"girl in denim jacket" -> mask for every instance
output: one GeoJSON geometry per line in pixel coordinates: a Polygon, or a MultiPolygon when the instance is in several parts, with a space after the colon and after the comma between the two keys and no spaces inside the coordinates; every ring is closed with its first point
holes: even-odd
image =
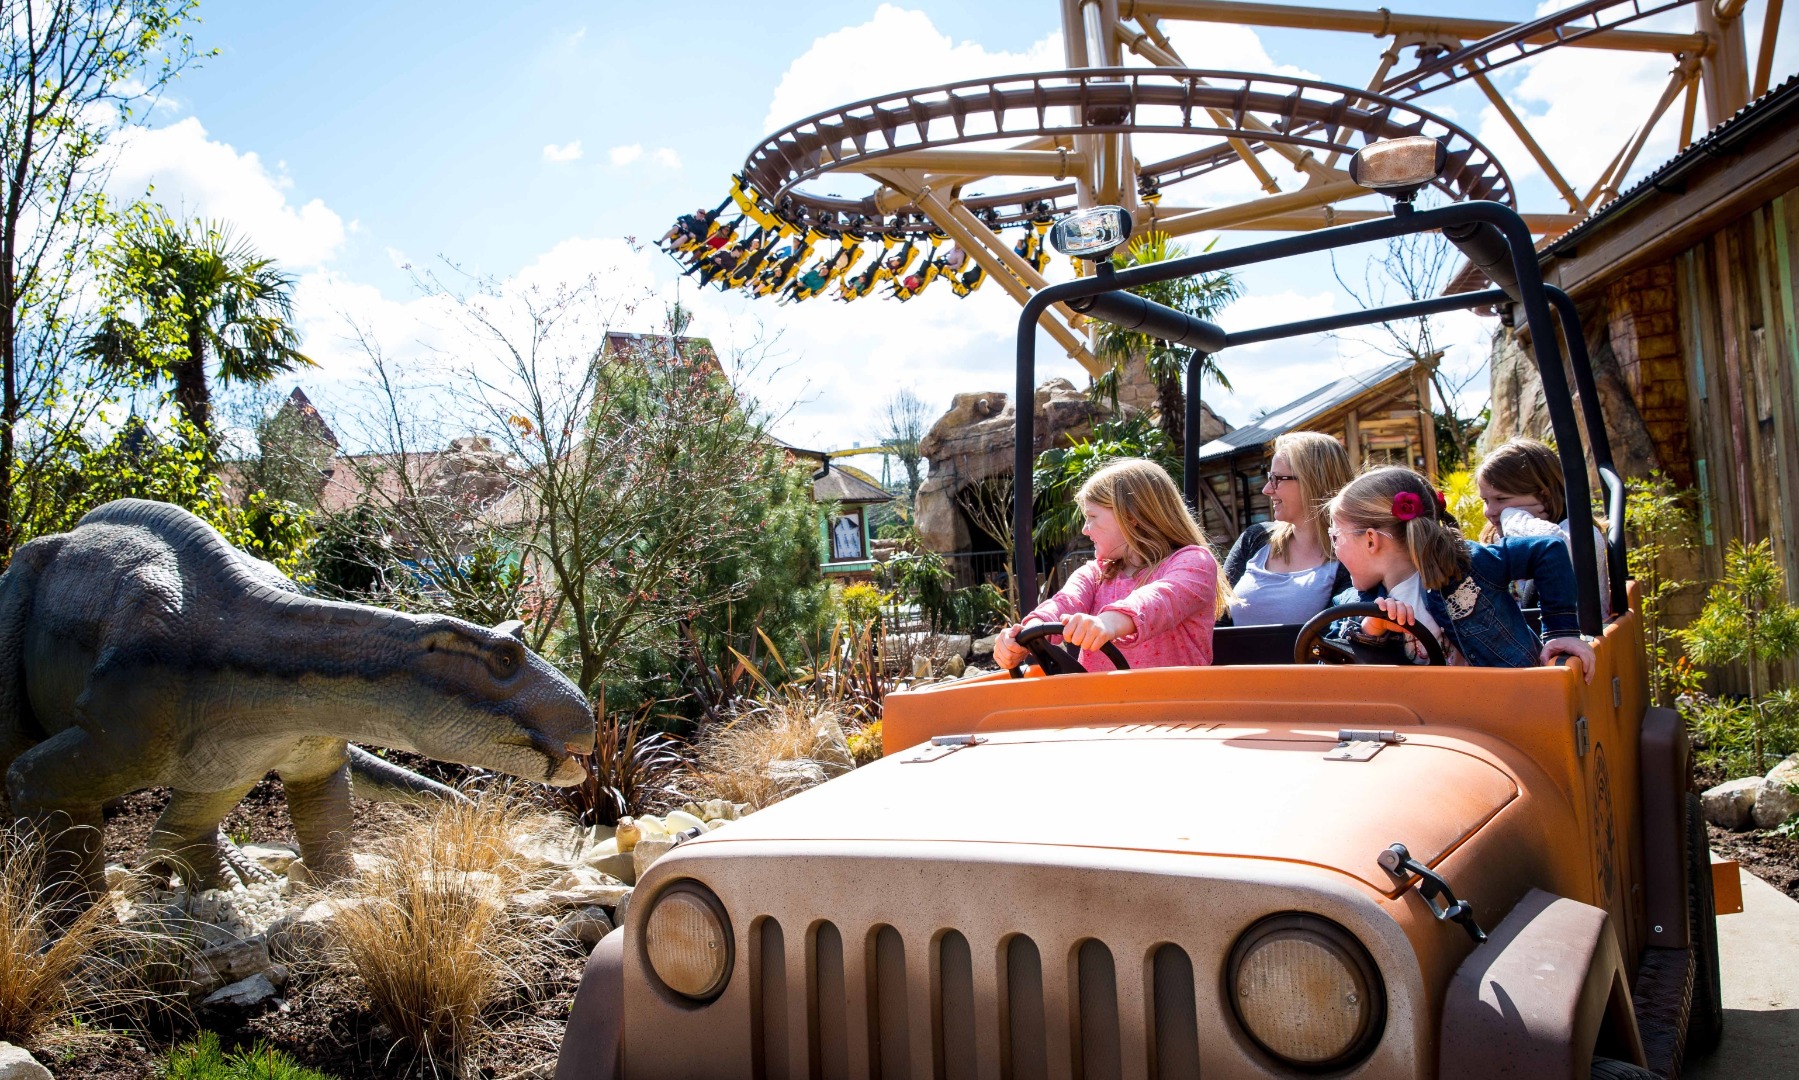
{"type": "Polygon", "coordinates": [[[1591,680],[1595,654],[1577,630],[1575,573],[1560,537],[1503,537],[1491,545],[1466,541],[1443,509],[1442,497],[1425,477],[1405,467],[1384,467],[1368,471],[1345,486],[1329,504],[1330,535],[1337,557],[1349,571],[1355,588],[1340,595],[1336,602],[1374,601],[1386,617],[1339,621],[1332,635],[1382,641],[1390,634],[1401,634],[1414,663],[1421,657],[1414,641],[1400,629],[1409,626],[1435,635],[1452,663],[1494,667],[1533,667],[1565,655],[1579,660],[1585,679],[1591,680]],[[1508,587],[1510,581],[1534,579],[1541,602],[1543,636],[1533,634],[1508,587]]]}

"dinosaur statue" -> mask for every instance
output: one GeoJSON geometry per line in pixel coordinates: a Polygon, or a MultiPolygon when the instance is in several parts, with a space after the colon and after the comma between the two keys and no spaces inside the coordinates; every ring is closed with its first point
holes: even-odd
{"type": "Polygon", "coordinates": [[[321,881],[348,870],[353,773],[360,794],[402,799],[448,793],[446,789],[349,744],[353,741],[406,750],[564,787],[581,781],[585,770],[571,755],[592,752],[595,716],[582,691],[519,641],[520,623],[488,629],[455,618],[417,615],[308,597],[271,565],[239,552],[205,522],[174,505],[126,498],[97,507],[67,533],[35,539],[18,550],[0,582],[0,762],[14,814],[48,837],[52,873],[73,876],[90,896],[101,882],[103,804],[136,790],[167,786],[173,794],[151,837],[145,864],[178,867],[198,887],[227,887],[255,872],[220,833],[220,822],[269,771],[280,775],[304,861],[321,881]]]}

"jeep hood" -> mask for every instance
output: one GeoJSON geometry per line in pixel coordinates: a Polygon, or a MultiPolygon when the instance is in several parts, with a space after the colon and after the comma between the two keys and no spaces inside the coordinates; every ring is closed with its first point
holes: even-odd
{"type": "Polygon", "coordinates": [[[1486,823],[1519,793],[1515,779],[1471,747],[1416,729],[1366,761],[1331,761],[1324,756],[1336,743],[1335,732],[1200,724],[1003,732],[963,749],[913,747],[750,816],[696,842],[695,847],[763,840],[974,842],[1142,851],[1286,861],[1340,871],[1390,895],[1396,884],[1376,863],[1377,854],[1393,842],[1405,843],[1414,857],[1432,866],[1486,823]]]}

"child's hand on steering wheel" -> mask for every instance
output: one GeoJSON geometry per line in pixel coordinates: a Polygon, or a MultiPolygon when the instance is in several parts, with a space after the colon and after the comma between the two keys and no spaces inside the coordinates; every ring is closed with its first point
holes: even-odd
{"type": "Polygon", "coordinates": [[[1029,651],[1016,643],[1017,634],[1023,629],[1023,624],[1002,628],[994,644],[993,655],[994,662],[1003,669],[1009,669],[1021,666],[1030,656],[1029,651]]]}
{"type": "Polygon", "coordinates": [[[1096,616],[1078,612],[1064,618],[1062,636],[1065,642],[1076,646],[1086,652],[1094,652],[1115,638],[1136,632],[1135,622],[1128,616],[1116,611],[1104,611],[1096,616]]]}
{"type": "Polygon", "coordinates": [[[1388,618],[1367,617],[1363,619],[1362,626],[1363,633],[1373,635],[1404,632],[1404,628],[1412,625],[1415,621],[1414,610],[1408,605],[1399,601],[1383,597],[1374,601],[1388,618]]]}

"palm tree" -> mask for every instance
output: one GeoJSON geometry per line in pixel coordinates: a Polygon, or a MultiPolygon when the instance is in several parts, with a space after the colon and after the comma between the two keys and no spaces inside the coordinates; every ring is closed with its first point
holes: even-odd
{"type": "MultiPolygon", "coordinates": [[[[1111,362],[1111,368],[1095,382],[1095,390],[1117,400],[1117,383],[1123,368],[1132,358],[1141,357],[1158,393],[1159,427],[1168,436],[1177,460],[1185,448],[1183,375],[1190,350],[1149,336],[1101,322],[1095,341],[1098,358],[1111,362]]],[[[1228,273],[1221,272],[1148,284],[1129,291],[1199,318],[1212,319],[1241,294],[1241,284],[1228,273]]],[[[1189,253],[1184,246],[1173,243],[1166,233],[1152,230],[1131,239],[1123,250],[1113,255],[1114,266],[1120,270],[1182,258],[1189,253]]],[[[1232,387],[1211,356],[1203,357],[1202,376],[1228,391],[1232,387]]]]}
{"type": "Polygon", "coordinates": [[[267,383],[283,372],[315,363],[298,350],[299,337],[292,324],[291,292],[294,280],[223,223],[196,220],[178,224],[160,211],[144,211],[121,228],[101,258],[112,300],[109,313],[85,347],[87,357],[142,376],[151,383],[167,378],[172,383],[176,405],[201,436],[210,442],[210,363],[219,382],[267,383]],[[135,309],[137,321],[125,314],[135,309]]]}

